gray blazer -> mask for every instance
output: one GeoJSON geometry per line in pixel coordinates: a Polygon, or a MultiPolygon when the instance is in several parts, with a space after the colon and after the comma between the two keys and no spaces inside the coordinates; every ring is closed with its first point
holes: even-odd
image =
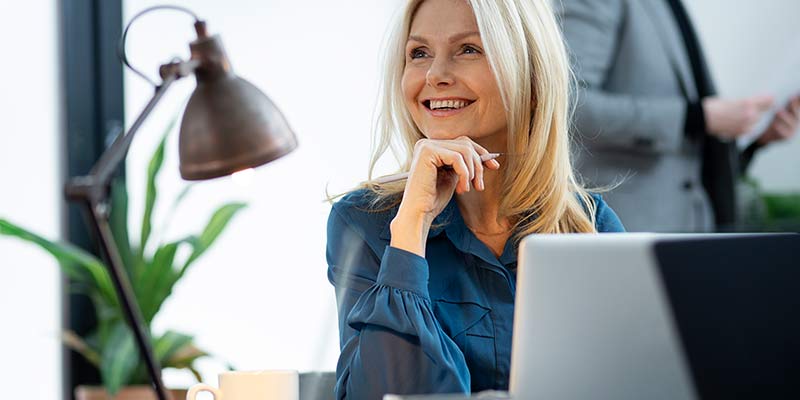
{"type": "Polygon", "coordinates": [[[573,135],[576,143],[576,167],[589,187],[616,187],[604,195],[629,231],[688,232],[713,230],[713,213],[701,180],[701,144],[688,138],[684,131],[688,102],[697,100],[698,94],[681,34],[666,0],[553,0],[557,14],[563,25],[564,34],[579,84],[577,93],[573,135]]]}

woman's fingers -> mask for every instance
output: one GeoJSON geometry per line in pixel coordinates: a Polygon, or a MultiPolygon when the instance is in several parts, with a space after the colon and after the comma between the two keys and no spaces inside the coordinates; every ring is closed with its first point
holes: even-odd
{"type": "Polygon", "coordinates": [[[462,193],[470,191],[470,171],[463,154],[457,151],[446,149],[448,148],[441,148],[438,155],[443,165],[449,165],[458,176],[458,183],[455,190],[459,193],[462,193]]]}
{"type": "Polygon", "coordinates": [[[480,157],[485,154],[490,154],[487,150],[473,141],[469,138],[465,136],[456,139],[461,142],[470,156],[471,156],[471,160],[474,166],[473,184],[479,191],[483,191],[486,188],[483,180],[484,174],[484,164],[480,157]]]}
{"type": "Polygon", "coordinates": [[[475,169],[475,178],[474,180],[476,188],[480,191],[485,190],[485,185],[483,180],[484,176],[484,168],[483,163],[480,157],[476,154],[474,158],[474,162],[476,166],[475,169]]]}
{"type": "Polygon", "coordinates": [[[475,159],[475,154],[474,150],[467,146],[461,146],[458,150],[464,159],[469,170],[469,179],[474,181],[476,174],[476,165],[474,161],[475,159]]]}
{"type": "Polygon", "coordinates": [[[461,154],[470,172],[469,179],[474,187],[479,190],[483,190],[483,166],[480,157],[472,144],[461,140],[457,140],[455,141],[443,141],[442,146],[461,154]]]}
{"type": "Polygon", "coordinates": [[[471,177],[472,184],[479,190],[485,190],[484,175],[484,168],[499,169],[500,165],[496,160],[482,161],[481,156],[491,154],[488,150],[476,143],[466,136],[453,140],[447,140],[439,141],[442,145],[451,149],[451,150],[458,151],[463,154],[466,160],[471,160],[473,173],[471,177]]]}
{"type": "MultiPolygon", "coordinates": [[[[488,155],[492,153],[480,145],[476,143],[466,136],[462,136],[459,140],[467,141],[471,145],[475,148],[476,153],[480,156],[488,155]]],[[[486,161],[480,161],[480,164],[491,169],[496,170],[500,168],[500,164],[497,160],[494,159],[486,161]]]]}
{"type": "Polygon", "coordinates": [[[485,190],[484,175],[484,169],[488,168],[496,170],[500,168],[500,164],[495,160],[482,161],[481,156],[491,154],[489,151],[465,136],[452,140],[437,140],[423,139],[422,143],[426,149],[438,155],[439,161],[439,166],[450,165],[459,177],[459,181],[456,189],[458,193],[463,193],[469,191],[472,186],[481,191],[485,190]],[[460,158],[456,158],[454,154],[458,154],[460,158]],[[463,172],[461,169],[463,164],[463,172]]]}

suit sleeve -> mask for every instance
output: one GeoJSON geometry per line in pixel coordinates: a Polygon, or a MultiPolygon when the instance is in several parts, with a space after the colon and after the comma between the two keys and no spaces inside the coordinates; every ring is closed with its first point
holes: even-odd
{"type": "Polygon", "coordinates": [[[555,5],[556,13],[561,22],[564,35],[578,83],[574,94],[575,110],[574,127],[587,147],[594,146],[615,148],[644,153],[656,153],[673,151],[679,148],[683,142],[688,105],[683,96],[650,96],[611,92],[604,90],[606,76],[616,61],[616,48],[626,13],[624,0],[556,0],[555,5]]]}
{"type": "Polygon", "coordinates": [[[381,399],[385,393],[405,394],[460,392],[470,393],[470,375],[462,352],[444,332],[434,315],[428,293],[428,265],[425,259],[414,254],[388,246],[379,258],[334,206],[329,218],[327,253],[329,279],[335,287],[338,309],[341,352],[337,366],[336,399],[381,399]]]}

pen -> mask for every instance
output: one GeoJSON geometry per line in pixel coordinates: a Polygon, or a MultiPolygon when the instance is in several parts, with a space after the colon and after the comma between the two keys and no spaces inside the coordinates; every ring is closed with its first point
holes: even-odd
{"type": "MultiPolygon", "coordinates": [[[[384,184],[394,182],[408,178],[410,172],[404,172],[396,174],[389,175],[375,179],[372,183],[380,184],[384,184]]],[[[489,153],[479,156],[482,162],[493,160],[504,154],[502,153],[489,153]]]]}

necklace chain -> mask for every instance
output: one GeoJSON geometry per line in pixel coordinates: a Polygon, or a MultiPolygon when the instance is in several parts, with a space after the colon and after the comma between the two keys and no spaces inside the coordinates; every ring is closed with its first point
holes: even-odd
{"type": "Polygon", "coordinates": [[[465,224],[473,233],[486,236],[497,236],[502,235],[508,233],[512,231],[512,228],[507,229],[499,232],[490,233],[477,230],[470,226],[465,224]]]}

